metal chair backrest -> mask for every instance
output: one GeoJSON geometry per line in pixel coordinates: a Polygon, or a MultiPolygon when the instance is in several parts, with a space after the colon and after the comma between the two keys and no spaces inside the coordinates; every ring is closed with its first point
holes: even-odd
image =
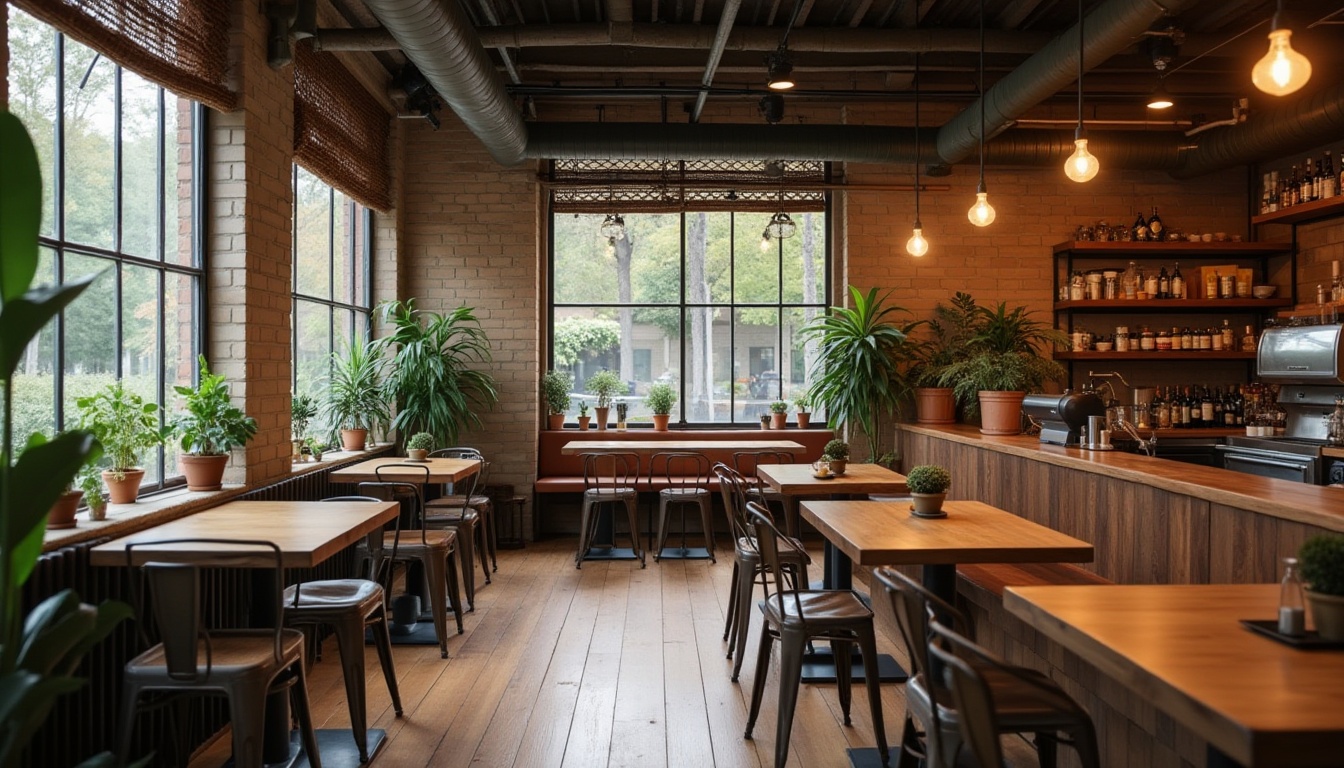
{"type": "Polygon", "coordinates": [[[400,480],[382,480],[385,467],[375,467],[375,475],[380,480],[376,482],[362,482],[357,487],[361,495],[368,495],[387,501],[400,501],[404,505],[409,502],[411,508],[407,524],[402,526],[398,515],[399,521],[394,546],[400,544],[400,536],[403,529],[419,533],[421,545],[427,544],[424,519],[424,502],[423,487],[429,483],[430,473],[428,468],[423,466],[409,467],[410,472],[418,470],[424,473],[424,480],[415,482],[400,480]]]}
{"type": "Polygon", "coordinates": [[[713,471],[719,481],[724,506],[734,533],[735,540],[752,539],[753,533],[746,512],[746,480],[738,471],[721,462],[714,466],[713,471]]]}
{"type": "MultiPolygon", "coordinates": [[[[396,560],[401,530],[401,514],[393,517],[394,540],[390,560],[376,557],[372,560],[375,564],[375,571],[370,575],[372,580],[377,582],[390,592],[393,572],[393,564],[396,560]]],[[[320,502],[372,502],[377,503],[385,500],[369,495],[346,495],[321,499],[320,502]]],[[[367,540],[370,552],[381,556],[383,545],[382,529],[370,535],[367,540]]],[[[302,587],[301,583],[296,586],[293,604],[297,606],[300,601],[300,592],[302,587]]]]}
{"type": "Polygon", "coordinates": [[[707,490],[710,462],[704,455],[691,452],[667,452],[654,454],[650,460],[648,480],[651,486],[656,480],[662,480],[665,488],[682,492],[700,491],[707,490]]]}
{"type": "MultiPolygon", "coordinates": [[[[137,616],[143,616],[143,583],[148,583],[153,616],[163,647],[167,674],[172,679],[191,684],[209,677],[213,662],[209,631],[204,628],[200,603],[200,566],[194,563],[174,562],[171,550],[160,553],[166,558],[162,561],[147,561],[140,570],[144,578],[137,581],[133,553],[138,548],[187,544],[204,544],[253,549],[269,549],[274,559],[276,592],[274,602],[277,612],[281,609],[283,598],[282,574],[283,564],[281,549],[270,541],[203,538],[181,538],[128,543],[125,548],[128,583],[142,585],[132,589],[134,608],[137,616]],[[203,639],[207,656],[203,674],[198,664],[198,644],[203,639]]],[[[277,664],[283,661],[281,633],[283,624],[277,620],[274,630],[274,656],[277,664]]],[[[148,636],[142,623],[141,634],[147,645],[148,636]]],[[[226,561],[230,557],[222,553],[221,559],[226,561]]],[[[241,558],[244,553],[234,552],[241,558]]]]}
{"type": "Polygon", "coordinates": [[[476,489],[484,483],[488,470],[488,464],[485,460],[483,454],[476,448],[465,446],[437,449],[430,453],[428,458],[442,458],[468,460],[474,460],[480,462],[480,469],[462,481],[464,487],[458,488],[456,483],[446,483],[441,491],[445,495],[461,494],[469,500],[476,493],[476,489]]]}
{"type": "Polygon", "coordinates": [[[784,576],[784,570],[781,566],[781,549],[797,553],[805,558],[806,554],[795,541],[781,533],[774,523],[767,508],[757,502],[751,501],[745,505],[754,533],[754,541],[768,576],[762,580],[765,601],[775,601],[779,616],[785,615],[784,601],[791,598],[794,605],[794,612],[802,623],[806,625],[806,618],[797,588],[788,586],[789,582],[784,576]],[[773,592],[769,584],[772,580],[774,584],[773,592]]]}
{"type": "Polygon", "coordinates": [[[734,468],[745,477],[758,478],[758,466],[765,464],[789,464],[794,463],[793,455],[787,452],[769,451],[755,451],[753,452],[734,452],[733,457],[734,468]]]}
{"type": "Polygon", "coordinates": [[[640,475],[640,459],[636,453],[581,453],[584,465],[584,480],[585,490],[612,493],[633,491],[640,475]]]}
{"type": "MultiPolygon", "coordinates": [[[[928,652],[931,620],[936,619],[961,631],[965,631],[969,624],[962,612],[910,577],[889,567],[882,567],[875,572],[876,578],[885,588],[915,673],[926,672],[930,669],[928,652]]],[[[941,681],[930,681],[931,688],[941,687],[941,681]]]]}
{"type": "Polygon", "coordinates": [[[951,690],[959,717],[962,736],[970,745],[977,762],[982,766],[1003,766],[1004,762],[999,739],[1000,731],[992,694],[984,678],[975,667],[983,662],[1002,668],[1007,668],[969,640],[935,620],[930,626],[933,634],[929,644],[931,657],[942,666],[945,685],[951,690]],[[978,660],[975,665],[969,662],[972,657],[978,660]]]}

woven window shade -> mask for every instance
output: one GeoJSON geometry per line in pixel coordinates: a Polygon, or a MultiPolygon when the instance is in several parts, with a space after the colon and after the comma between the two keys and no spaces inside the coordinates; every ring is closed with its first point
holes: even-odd
{"type": "Polygon", "coordinates": [[[295,116],[295,162],[367,207],[382,211],[390,209],[390,180],[386,160],[390,117],[355,77],[330,54],[314,52],[306,41],[294,48],[295,116]]]}
{"type": "Polygon", "coordinates": [[[226,113],[235,107],[235,95],[227,85],[229,63],[231,3],[206,0],[11,0],[12,4],[123,66],[183,97],[193,99],[226,113]]]}

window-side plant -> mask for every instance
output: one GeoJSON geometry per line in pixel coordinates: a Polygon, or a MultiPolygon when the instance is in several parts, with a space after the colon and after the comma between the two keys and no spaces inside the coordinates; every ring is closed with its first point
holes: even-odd
{"type": "Polygon", "coordinates": [[[942,506],[951,483],[951,476],[947,469],[938,465],[919,465],[911,469],[907,474],[907,484],[913,499],[913,514],[923,517],[943,517],[942,506]]]}
{"type": "Polygon", "coordinates": [[[75,486],[82,492],[84,502],[89,511],[89,519],[93,521],[101,521],[106,519],[106,506],[107,502],[102,493],[103,489],[99,470],[95,464],[89,464],[82,468],[76,478],[75,486]]]}
{"type": "Polygon", "coordinates": [[[807,429],[810,425],[810,418],[811,414],[810,410],[811,404],[810,399],[807,394],[804,392],[795,397],[794,402],[796,413],[797,424],[800,429],[807,429]]]}
{"type": "Polygon", "coordinates": [[[308,436],[309,426],[318,413],[318,404],[316,398],[306,393],[300,393],[291,395],[291,425],[293,456],[296,461],[300,460],[302,449],[308,436]]]}
{"type": "Polygon", "coordinates": [[[823,449],[821,459],[829,463],[832,474],[843,475],[847,469],[847,465],[850,455],[850,446],[848,442],[837,438],[827,442],[823,449]]]}
{"type": "Polygon", "coordinates": [[[651,410],[655,431],[667,431],[671,412],[677,401],[677,391],[668,383],[655,383],[650,387],[645,401],[651,410]]]}
{"type": "Polygon", "coordinates": [[[128,391],[120,380],[91,396],[77,399],[76,404],[80,414],[79,428],[91,431],[103,448],[110,467],[102,473],[103,481],[107,484],[111,503],[134,503],[138,497],[140,484],[145,472],[139,465],[142,453],[163,443],[169,430],[160,425],[159,408],[155,403],[146,403],[138,394],[128,391]]]}
{"type": "Polygon", "coordinates": [[[578,415],[577,419],[580,431],[587,431],[592,417],[588,414],[589,408],[588,404],[584,401],[580,401],[578,408],[578,415]]]}
{"type": "Polygon", "coordinates": [[[594,408],[598,431],[605,431],[610,407],[614,397],[624,395],[627,390],[626,385],[613,370],[602,370],[593,375],[586,383],[586,390],[598,398],[594,408]]]}
{"type": "Polygon", "coordinates": [[[392,354],[385,390],[398,409],[393,425],[403,436],[423,431],[431,433],[440,444],[455,445],[462,430],[480,426],[479,412],[493,407],[498,398],[494,380],[490,374],[472,367],[491,362],[489,342],[471,308],[462,306],[445,315],[414,308],[414,300],[386,302],[379,308],[381,321],[391,328],[391,334],[380,341],[392,354]]]}
{"type": "Polygon", "coordinates": [[[1344,536],[1334,535],[1318,535],[1306,540],[1299,553],[1302,577],[1307,586],[1307,596],[1311,605],[1313,622],[1322,639],[1344,642],[1344,536]]]}
{"type": "Polygon", "coordinates": [[[423,461],[427,460],[428,452],[434,449],[435,441],[434,437],[431,433],[425,432],[420,432],[412,436],[407,440],[406,445],[408,456],[412,461],[423,461]]]}
{"type": "Polygon", "coordinates": [[[200,382],[195,388],[180,386],[174,388],[186,408],[174,419],[173,430],[180,435],[183,454],[179,458],[190,491],[212,491],[221,489],[229,452],[246,444],[257,432],[257,422],[231,403],[229,386],[222,374],[211,373],[203,355],[198,358],[200,382]]]}
{"type": "Polygon", "coordinates": [[[571,404],[570,392],[573,385],[573,375],[567,372],[554,370],[550,370],[543,375],[542,382],[543,397],[546,403],[548,416],[548,428],[552,430],[562,429],[565,415],[571,404]]]}
{"type": "Polygon", "coordinates": [[[789,405],[786,401],[775,401],[769,404],[771,415],[771,429],[785,429],[787,424],[787,417],[789,405]]]}
{"type": "Polygon", "coordinates": [[[940,383],[942,373],[964,353],[965,344],[974,332],[980,313],[973,297],[966,292],[957,292],[948,304],[940,302],[935,306],[932,317],[927,323],[928,333],[913,345],[912,360],[907,372],[911,385],[915,388],[916,416],[920,423],[953,423],[956,419],[956,399],[953,389],[940,383]]]}
{"type": "Polygon", "coordinates": [[[386,427],[391,418],[387,400],[383,388],[383,376],[386,365],[380,342],[357,340],[352,344],[348,343],[343,353],[333,353],[333,365],[328,387],[325,415],[330,428],[339,430],[343,450],[350,451],[364,450],[370,429],[386,427]]]}

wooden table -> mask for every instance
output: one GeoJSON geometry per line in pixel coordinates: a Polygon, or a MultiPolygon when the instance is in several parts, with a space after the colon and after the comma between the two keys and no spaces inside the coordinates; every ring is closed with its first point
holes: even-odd
{"type": "Polygon", "coordinates": [[[732,442],[709,440],[672,440],[626,441],[574,440],[561,447],[561,455],[577,455],[587,453],[634,453],[644,457],[663,452],[695,452],[728,450],[739,452],[775,451],[796,454],[806,452],[806,446],[791,440],[760,440],[732,442]]]}
{"type": "Polygon", "coordinates": [[[329,476],[334,483],[346,483],[375,482],[379,481],[421,483],[426,482],[424,468],[429,470],[428,482],[432,484],[449,484],[461,481],[480,471],[480,462],[475,460],[446,458],[432,458],[423,463],[411,462],[403,458],[386,457],[368,460],[333,471],[329,476]],[[376,470],[380,468],[384,468],[380,478],[376,470]]]}
{"type": "MultiPolygon", "coordinates": [[[[126,566],[126,546],[133,543],[186,538],[208,538],[264,540],[280,547],[282,568],[313,567],[377,530],[399,513],[397,502],[306,502],[233,501],[90,549],[90,563],[95,566],[126,566]]],[[[138,566],[150,561],[190,563],[206,567],[253,568],[252,625],[274,627],[281,619],[276,597],[278,579],[272,550],[250,549],[228,545],[172,544],[154,547],[137,547],[131,551],[132,563],[138,566]]],[[[266,763],[287,762],[293,757],[287,690],[267,697],[265,752],[266,763]]],[[[318,729],[319,745],[326,765],[359,765],[351,730],[318,729]],[[353,762],[341,759],[353,756],[353,762]]],[[[386,736],[382,729],[368,729],[369,753],[374,755],[386,736]]]]}
{"type": "MultiPolygon", "coordinates": [[[[855,496],[863,498],[870,494],[904,494],[909,492],[905,476],[877,464],[849,464],[844,475],[831,475],[826,479],[817,478],[810,464],[763,464],[757,466],[757,475],[774,490],[785,497],[786,528],[789,535],[798,536],[799,497],[819,497],[844,498],[855,496]]],[[[839,565],[827,539],[825,554],[826,582],[835,583],[831,571],[839,565]]],[[[848,570],[846,566],[845,575],[842,579],[848,579],[848,570]]]]}
{"type": "Polygon", "coordinates": [[[1209,741],[1209,764],[1238,764],[1255,767],[1302,766],[1341,766],[1344,754],[1344,651],[1300,651],[1249,631],[1239,624],[1240,619],[1273,619],[1277,616],[1278,584],[1249,585],[1133,585],[1008,587],[1003,597],[1006,609],[1209,741]]]}

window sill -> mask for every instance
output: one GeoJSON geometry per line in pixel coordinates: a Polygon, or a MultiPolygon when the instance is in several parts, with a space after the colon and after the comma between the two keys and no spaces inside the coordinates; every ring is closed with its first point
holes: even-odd
{"type": "MultiPolygon", "coordinates": [[[[105,521],[91,521],[85,509],[77,515],[77,528],[45,531],[43,552],[88,541],[125,536],[193,514],[238,497],[254,489],[240,484],[226,485],[220,491],[206,492],[190,492],[183,487],[145,497],[133,504],[109,504],[105,521]]],[[[369,458],[392,448],[392,444],[376,444],[364,451],[354,452],[338,451],[325,453],[321,462],[294,463],[289,474],[272,480],[268,485],[328,468],[369,458]]]]}

